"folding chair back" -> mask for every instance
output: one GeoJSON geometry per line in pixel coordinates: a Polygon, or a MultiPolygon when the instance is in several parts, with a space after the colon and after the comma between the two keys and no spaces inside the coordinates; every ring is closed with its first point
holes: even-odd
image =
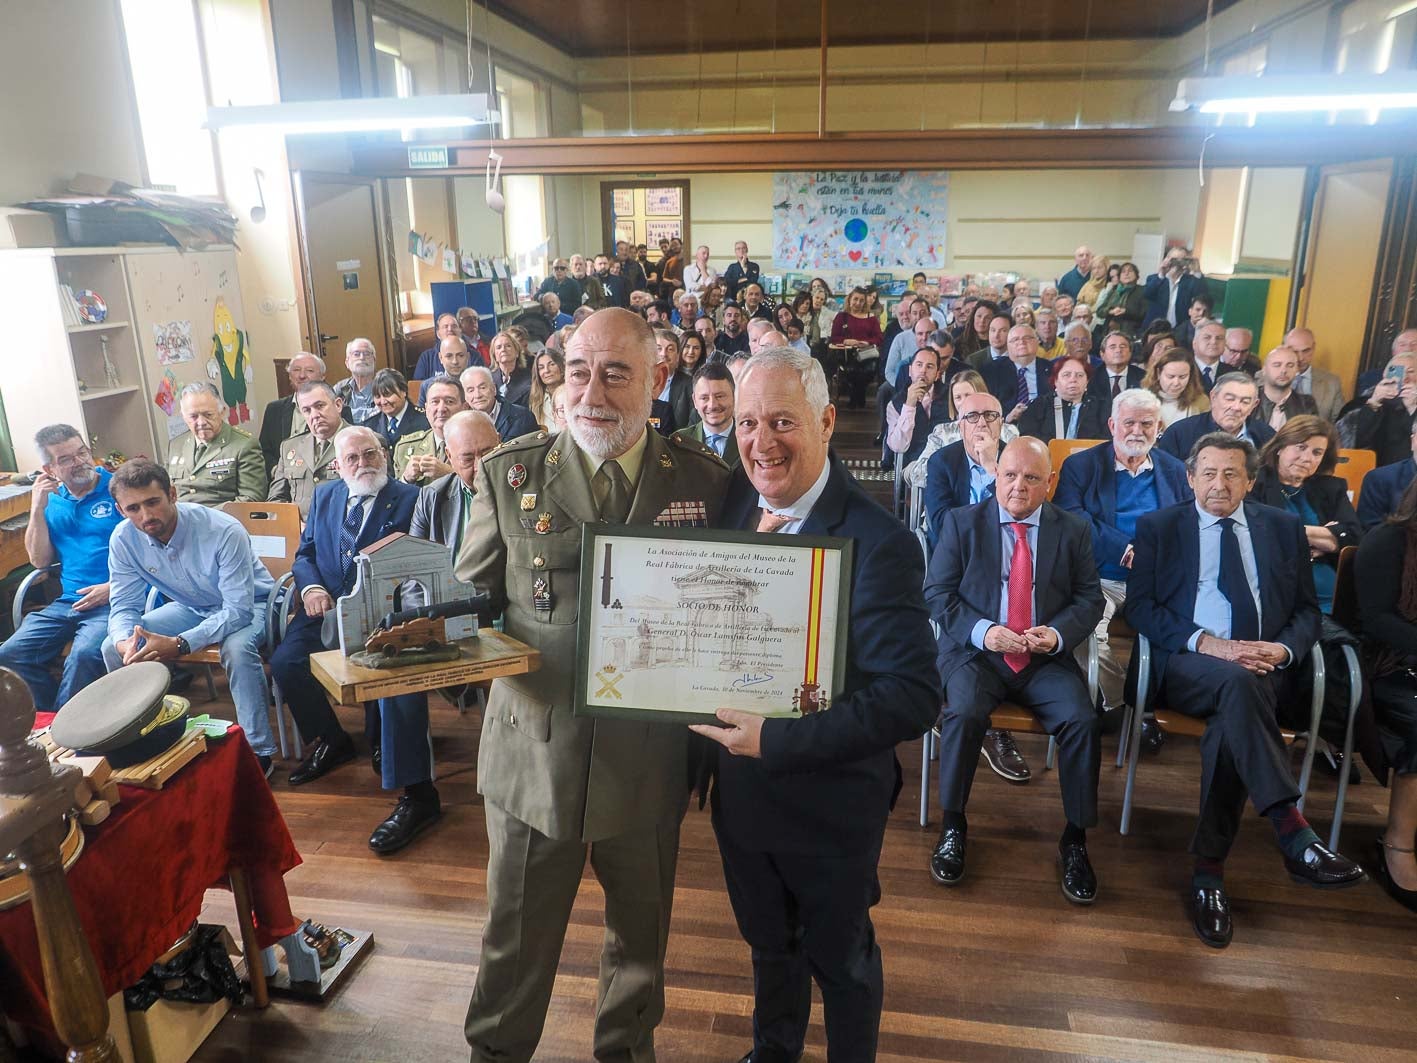
{"type": "Polygon", "coordinates": [[[1096,439],[1054,439],[1049,441],[1049,452],[1051,465],[1054,476],[1048,492],[1048,498],[1051,502],[1057,487],[1058,479],[1057,475],[1065,459],[1073,453],[1091,448],[1105,441],[1096,439]]]}
{"type": "Polygon", "coordinates": [[[1376,468],[1376,453],[1368,449],[1340,449],[1337,464],[1333,473],[1344,479],[1347,485],[1351,503],[1356,507],[1361,493],[1362,482],[1367,473],[1376,468]]]}
{"type": "Polygon", "coordinates": [[[278,579],[290,571],[300,538],[301,526],[299,507],[294,503],[262,502],[229,502],[222,506],[223,510],[240,521],[251,537],[254,549],[274,578],[278,579]]]}

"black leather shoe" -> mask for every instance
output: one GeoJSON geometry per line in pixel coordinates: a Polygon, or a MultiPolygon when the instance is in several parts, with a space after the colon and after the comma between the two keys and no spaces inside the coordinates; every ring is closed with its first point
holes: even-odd
{"type": "Polygon", "coordinates": [[[1059,863],[1061,874],[1061,886],[1063,894],[1070,902],[1080,905],[1090,905],[1096,900],[1097,888],[1096,877],[1090,862],[1085,844],[1072,843],[1059,845],[1059,863]]]}
{"type": "Polygon", "coordinates": [[[1011,783],[1021,784],[1028,782],[1031,777],[1030,768],[1018,749],[1011,731],[990,729],[986,732],[982,745],[982,751],[990,768],[1002,778],[1011,783]]]}
{"type": "Polygon", "coordinates": [[[272,777],[274,770],[273,758],[268,755],[257,755],[257,759],[262,771],[264,777],[268,780],[272,777]]]}
{"type": "Polygon", "coordinates": [[[1357,863],[1331,851],[1320,843],[1315,842],[1306,847],[1297,859],[1284,856],[1285,868],[1296,882],[1324,889],[1335,889],[1351,887],[1360,883],[1366,879],[1366,874],[1357,863]]]}
{"type": "Polygon", "coordinates": [[[441,806],[439,802],[430,803],[416,800],[405,794],[399,801],[392,813],[374,830],[369,839],[369,848],[381,855],[388,855],[405,847],[420,833],[441,818],[441,806]]]}
{"type": "Polygon", "coordinates": [[[964,877],[965,865],[966,833],[962,827],[945,827],[930,858],[929,864],[931,876],[936,883],[946,886],[957,885],[964,877]]]}
{"type": "Polygon", "coordinates": [[[375,744],[371,746],[371,766],[373,771],[376,776],[382,776],[382,752],[381,745],[375,744]]]}
{"type": "Polygon", "coordinates": [[[1166,740],[1167,735],[1154,718],[1144,716],[1141,728],[1140,744],[1142,752],[1151,755],[1155,755],[1159,753],[1166,740]]]}
{"type": "Polygon", "coordinates": [[[1370,863],[1374,876],[1387,894],[1397,903],[1408,910],[1417,913],[1417,890],[1408,890],[1398,885],[1392,878],[1388,868],[1384,846],[1381,839],[1374,846],[1370,863]]]}
{"type": "Polygon", "coordinates": [[[322,739],[318,742],[314,750],[289,776],[289,785],[298,786],[316,780],[343,763],[354,759],[356,752],[352,741],[341,733],[341,737],[333,741],[322,739]]]}
{"type": "Polygon", "coordinates": [[[1233,929],[1228,899],[1223,888],[1193,888],[1190,899],[1194,931],[1203,943],[1213,948],[1226,948],[1232,939],[1233,929]]]}
{"type": "MultiPolygon", "coordinates": [[[[751,1050],[737,1062],[740,1063],[770,1063],[766,1060],[762,1060],[754,1055],[751,1050]]],[[[786,1063],[798,1063],[803,1058],[803,1054],[801,1053],[786,1063]]]]}

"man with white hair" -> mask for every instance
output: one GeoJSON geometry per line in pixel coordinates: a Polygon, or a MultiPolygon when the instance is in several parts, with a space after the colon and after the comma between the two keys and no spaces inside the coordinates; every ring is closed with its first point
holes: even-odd
{"type": "MultiPolygon", "coordinates": [[[[1111,440],[1069,456],[1062,464],[1053,504],[1088,521],[1091,526],[1093,555],[1098,567],[1105,604],[1103,617],[1096,627],[1099,649],[1101,686],[1105,712],[1123,707],[1123,686],[1131,648],[1130,641],[1109,637],[1110,620],[1125,601],[1127,578],[1131,564],[1136,523],[1140,515],[1193,499],[1183,461],[1154,448],[1161,426],[1159,398],[1148,389],[1134,388],[1120,392],[1112,402],[1112,415],[1108,422],[1111,440]]],[[[1160,747],[1161,733],[1152,720],[1146,722],[1143,735],[1144,747],[1152,751],[1160,747]]]]}
{"type": "Polygon", "coordinates": [[[345,364],[351,376],[335,383],[334,390],[348,412],[348,420],[358,425],[376,414],[372,384],[377,370],[376,353],[373,343],[368,338],[358,337],[347,343],[345,364]]]}
{"type": "Polygon", "coordinates": [[[290,386],[290,393],[267,404],[263,413],[258,437],[268,476],[279,459],[283,441],[308,431],[304,418],[296,407],[295,396],[303,384],[314,381],[323,381],[326,376],[326,366],[322,357],[306,352],[299,352],[288,360],[286,371],[290,386]]]}
{"type": "Polygon", "coordinates": [[[717,282],[719,278],[718,273],[709,264],[710,249],[706,244],[696,248],[693,262],[685,266],[683,272],[683,287],[685,292],[693,294],[701,300],[706,289],[717,282]]]}
{"type": "Polygon", "coordinates": [[[720,745],[711,804],[729,897],[742,935],[752,949],[754,984],[753,1046],[743,1060],[796,1060],[802,1055],[814,977],[821,989],[829,1059],[874,1060],[882,1003],[882,963],[869,912],[879,896],[877,862],[900,771],[894,748],[925,733],[938,711],[938,694],[931,673],[931,636],[920,590],[924,574],[920,554],[907,531],[866,495],[829,448],[836,420],[822,367],[809,354],[778,346],[755,353],[742,375],[735,413],[742,468],[734,474],[721,523],[724,527],[790,536],[798,534],[849,538],[854,543],[844,685],[827,712],[782,713],[779,719],[725,708],[717,712],[720,725],[696,725],[692,729],[720,745]]]}
{"type": "Polygon", "coordinates": [[[779,332],[771,321],[763,318],[753,318],[747,325],[748,347],[750,355],[756,354],[761,350],[770,347],[787,346],[787,338],[779,332]]]}
{"type": "Polygon", "coordinates": [[[552,290],[540,296],[540,302],[545,316],[552,331],[556,330],[572,323],[572,319],[570,315],[562,311],[559,295],[552,290]]]}
{"type": "MultiPolygon", "coordinates": [[[[354,742],[341,726],[310,666],[309,655],[337,644],[334,613],[336,600],[354,589],[356,556],[369,545],[394,532],[408,532],[419,488],[389,477],[383,439],[368,427],[344,427],[334,438],[341,479],[317,488],[292,568],[300,605],[269,663],[304,740],[314,748],[289,777],[292,787],[312,782],[355,756],[354,742]]],[[[426,699],[416,695],[381,699],[376,705],[366,704],[366,733],[386,790],[404,786],[405,792],[392,814],[373,831],[368,845],[382,856],[400,849],[440,816],[439,798],[432,784],[426,699]]]]}
{"type": "Polygon", "coordinates": [[[178,394],[180,414],[190,430],[170,442],[167,471],[181,501],[218,507],[228,501],[264,501],[268,490],[268,475],[263,455],[257,440],[244,430],[228,423],[226,406],[214,384],[204,381],[185,385],[178,394]]]}
{"type": "Polygon", "coordinates": [[[489,416],[496,426],[500,437],[505,441],[530,433],[536,432],[538,427],[534,414],[526,408],[517,404],[501,401],[491,371],[482,366],[474,366],[466,369],[459,379],[463,389],[467,408],[481,411],[489,416]]]}
{"type": "Polygon", "coordinates": [[[692,292],[686,292],[679,298],[677,312],[677,320],[672,323],[681,331],[692,329],[699,314],[699,300],[692,292]]]}
{"type": "Polygon", "coordinates": [[[604,893],[606,930],[596,1010],[593,1054],[600,1059],[653,1060],[655,1031],[664,1011],[663,968],[682,816],[688,801],[687,733],[683,727],[573,715],[582,527],[593,522],[665,527],[716,522],[729,470],[714,453],[695,441],[666,439],[646,429],[652,401],[668,379],[648,325],[627,309],[598,310],[576,330],[566,351],[567,429],[551,437],[544,432],[514,440],[482,458],[456,569],[458,578],[489,594],[493,610],[503,612],[505,633],[538,647],[543,667],[531,674],[495,680],[484,718],[477,774],[489,839],[487,906],[478,974],[464,1026],[474,1061],[531,1060],[541,1037],[560,953],[588,854],[604,893]]]}

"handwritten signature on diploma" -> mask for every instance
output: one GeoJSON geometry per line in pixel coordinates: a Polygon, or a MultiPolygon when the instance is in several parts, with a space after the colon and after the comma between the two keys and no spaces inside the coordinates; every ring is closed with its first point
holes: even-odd
{"type": "Polygon", "coordinates": [[[758,674],[746,673],[732,682],[732,689],[736,690],[771,681],[775,677],[771,674],[758,674]]]}

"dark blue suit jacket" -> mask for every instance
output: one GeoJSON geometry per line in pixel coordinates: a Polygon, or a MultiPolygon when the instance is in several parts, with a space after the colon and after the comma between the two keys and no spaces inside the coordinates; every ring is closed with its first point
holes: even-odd
{"type": "MultiPolygon", "coordinates": [[[[342,583],[339,539],[349,497],[348,487],[343,480],[336,480],[318,486],[312,498],[310,510],[292,566],[297,592],[316,585],[323,587],[334,599],[350,590],[342,583]]],[[[373,507],[355,544],[355,552],[393,532],[408,532],[419,491],[415,485],[392,479],[371,503],[373,507]]],[[[354,572],[350,569],[351,587],[354,572]]]]}
{"type": "MultiPolygon", "coordinates": [[[[969,461],[961,440],[934,451],[926,465],[926,482],[922,493],[927,520],[927,542],[932,551],[939,537],[941,525],[947,512],[952,509],[971,505],[969,470],[969,461]]],[[[999,443],[1000,456],[1005,444],[999,443]]]]}
{"type": "MultiPolygon", "coordinates": [[[[853,539],[844,685],[826,712],[765,721],[761,734],[761,760],[734,756],[717,748],[717,782],[713,791],[715,822],[737,845],[756,851],[859,854],[879,841],[901,780],[895,745],[923,735],[939,713],[939,690],[931,665],[931,637],[920,589],[924,570],[916,544],[903,526],[867,496],[833,455],[826,487],[801,529],[802,534],[853,539]]],[[[723,527],[752,530],[759,496],[740,467],[731,479],[722,515],[723,527]]]]}
{"type": "Polygon", "coordinates": [[[1364,531],[1376,526],[1394,512],[1403,494],[1417,473],[1417,461],[1410,457],[1399,462],[1371,470],[1363,479],[1357,509],[1357,515],[1364,531]]]}
{"type": "MultiPolygon", "coordinates": [[[[1193,619],[1199,580],[1199,516],[1194,502],[1185,503],[1145,515],[1139,520],[1125,606],[1125,620],[1152,642],[1152,685],[1163,676],[1169,655],[1184,652],[1198,626],[1193,619]]],[[[1320,616],[1309,557],[1309,546],[1302,522],[1296,516],[1247,499],[1243,504],[1255,553],[1261,608],[1260,640],[1279,643],[1289,648],[1295,665],[1306,657],[1320,634],[1320,616]]],[[[1136,655],[1128,688],[1134,691],[1136,655]]]]}
{"type": "Polygon", "coordinates": [[[391,452],[394,445],[405,436],[430,429],[431,425],[422,409],[410,403],[405,407],[403,416],[398,425],[397,435],[393,443],[388,443],[386,434],[387,418],[382,412],[375,414],[362,422],[362,426],[370,428],[385,441],[391,452]]]}
{"type": "MultiPolygon", "coordinates": [[[[1154,320],[1166,317],[1169,298],[1169,285],[1165,275],[1154,274],[1146,278],[1143,294],[1147,302],[1147,311],[1142,323],[1143,328],[1154,320]]],[[[1188,320],[1189,307],[1196,297],[1207,290],[1203,277],[1188,273],[1182,275],[1177,282],[1179,290],[1175,306],[1178,325],[1188,320]]]]}
{"type": "MultiPolygon", "coordinates": [[[[998,399],[1006,417],[1016,404],[1018,386],[1017,367],[1009,357],[989,360],[980,372],[990,393],[998,399]]],[[[1038,397],[1052,392],[1049,380],[1050,361],[1039,356],[1028,370],[1036,376],[1038,397]]]]}
{"type": "MultiPolygon", "coordinates": [[[[1116,475],[1113,442],[1109,442],[1070,455],[1062,464],[1053,501],[1055,505],[1090,522],[1092,530],[1092,548],[1098,564],[1118,564],[1131,540],[1116,525],[1116,475]]],[[[1193,499],[1183,462],[1154,448],[1151,454],[1160,510],[1193,499]]]]}
{"type": "Polygon", "coordinates": [[[492,377],[502,402],[508,402],[525,406],[529,399],[532,380],[531,371],[527,366],[519,366],[508,379],[499,368],[492,368],[492,377]],[[504,381],[506,386],[503,394],[504,381]]]}
{"type": "Polygon", "coordinates": [[[539,427],[534,414],[524,406],[501,399],[495,426],[500,438],[503,442],[525,434],[538,431],[539,427]]]}
{"type": "MultiPolygon", "coordinates": [[[[940,630],[937,666],[941,679],[982,652],[969,639],[981,618],[997,624],[1001,605],[1002,542],[997,498],[976,505],[951,511],[944,520],[939,545],[932,551],[925,589],[926,602],[940,630]]],[[[1082,675],[1072,650],[1086,641],[1103,615],[1104,603],[1087,522],[1044,501],[1040,518],[1035,565],[1034,624],[1054,627],[1062,637],[1063,649],[1055,656],[1059,663],[1082,675]]]]}
{"type": "MultiPolygon", "coordinates": [[[[1222,430],[1214,420],[1210,413],[1206,412],[1181,419],[1170,426],[1161,436],[1155,449],[1185,462],[1195,442],[1205,434],[1222,430]]],[[[1248,421],[1246,427],[1249,436],[1258,451],[1275,433],[1274,429],[1264,422],[1248,421]]]]}
{"type": "MultiPolygon", "coordinates": [[[[1110,416],[1112,399],[1111,390],[1111,378],[1105,365],[1099,364],[1094,369],[1088,384],[1088,393],[1101,400],[1106,404],[1108,416],[1110,416]]],[[[1145,375],[1145,370],[1139,366],[1129,364],[1125,372],[1124,389],[1140,387],[1145,375]]]]}

